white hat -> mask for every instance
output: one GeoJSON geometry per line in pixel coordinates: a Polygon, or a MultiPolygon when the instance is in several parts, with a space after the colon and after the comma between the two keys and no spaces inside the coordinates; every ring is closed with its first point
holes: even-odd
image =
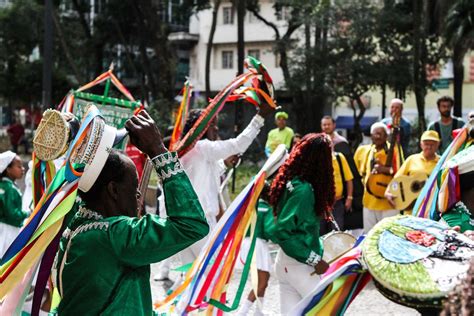
{"type": "Polygon", "coordinates": [[[0,154],[0,173],[3,173],[7,168],[16,156],[17,155],[13,152],[11,151],[7,151],[0,154]]]}
{"type": "MultiPolygon", "coordinates": [[[[116,128],[107,125],[104,119],[95,105],[91,103],[87,106],[81,127],[78,130],[86,134],[81,136],[77,135],[70,135],[77,139],[77,143],[65,145],[69,148],[66,157],[72,165],[82,165],[84,168],[79,180],[78,188],[84,192],[88,192],[99,176],[116,141],[123,139],[124,133],[117,133],[116,128]],[[92,118],[86,119],[90,113],[92,118]]],[[[43,153],[45,148],[48,149],[52,148],[51,143],[56,142],[60,144],[42,155],[38,155],[39,159],[48,160],[54,159],[63,152],[64,143],[68,143],[69,134],[71,129],[59,112],[50,110],[46,119],[42,120],[35,135],[36,142],[34,144],[35,153],[43,153]]]]}
{"type": "MultiPolygon", "coordinates": [[[[71,153],[69,159],[72,164],[84,164],[84,169],[79,182],[78,187],[81,191],[85,192],[89,191],[97,179],[103,168],[106,162],[110,152],[113,147],[116,136],[116,128],[106,124],[104,120],[100,115],[93,118],[86,136],[82,141],[81,144],[74,149],[71,153]]],[[[92,111],[97,111],[95,105],[90,105],[92,111]]]]}
{"type": "MultiPolygon", "coordinates": [[[[103,168],[104,167],[110,152],[113,147],[114,142],[116,135],[116,128],[111,126],[104,124],[102,131],[97,140],[93,140],[89,142],[88,146],[93,147],[89,150],[93,151],[90,155],[86,161],[84,161],[85,167],[82,175],[79,181],[78,187],[81,191],[85,192],[89,191],[97,179],[103,168]]],[[[103,121],[100,119],[101,123],[103,121]]],[[[84,154],[87,156],[87,153],[84,154]]]]}
{"type": "Polygon", "coordinates": [[[374,133],[375,129],[380,128],[382,128],[386,133],[388,135],[390,134],[390,130],[389,129],[384,123],[380,122],[376,122],[371,125],[370,132],[372,134],[374,133]]]}

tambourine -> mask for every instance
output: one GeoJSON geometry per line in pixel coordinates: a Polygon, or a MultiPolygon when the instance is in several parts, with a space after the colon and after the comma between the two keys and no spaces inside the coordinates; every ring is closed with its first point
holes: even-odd
{"type": "Polygon", "coordinates": [[[35,154],[40,160],[49,161],[57,159],[67,151],[69,143],[75,136],[79,129],[80,124],[78,120],[70,114],[63,114],[57,110],[49,109],[44,112],[40,123],[35,133],[33,141],[33,146],[35,154]]]}

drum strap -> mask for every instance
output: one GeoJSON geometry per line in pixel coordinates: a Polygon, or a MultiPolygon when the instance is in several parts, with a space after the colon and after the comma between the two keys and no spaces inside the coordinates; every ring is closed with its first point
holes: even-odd
{"type": "Polygon", "coordinates": [[[345,199],[347,195],[347,190],[345,177],[341,156],[340,158],[341,153],[337,152],[335,153],[339,168],[341,176],[343,191],[343,198],[345,199]]]}

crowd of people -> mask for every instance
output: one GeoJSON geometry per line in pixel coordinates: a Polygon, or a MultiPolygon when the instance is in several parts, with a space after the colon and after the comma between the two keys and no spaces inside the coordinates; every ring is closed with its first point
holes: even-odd
{"type": "MultiPolygon", "coordinates": [[[[219,140],[216,118],[210,123],[204,136],[190,151],[178,160],[177,155],[168,151],[153,121],[145,111],[129,120],[126,125],[132,144],[151,159],[161,179],[160,215],[137,213],[138,180],[136,167],[126,155],[112,150],[91,190],[79,193],[81,201],[61,240],[58,258],[57,282],[62,299],[56,311],[61,315],[151,313],[150,264],[162,261],[159,280],[168,279],[169,257],[176,256],[184,266],[194,261],[207,241],[209,231],[214,228],[225,210],[220,200],[223,160],[244,153],[258,135],[266,118],[275,112],[264,103],[243,131],[235,139],[219,140]]],[[[385,175],[395,178],[420,172],[428,177],[444,151],[453,139],[452,132],[464,125],[464,121],[451,115],[454,99],[442,96],[437,103],[441,119],[431,123],[420,139],[421,152],[408,156],[411,125],[403,116],[403,100],[393,99],[390,106],[391,117],[373,124],[370,129],[371,144],[362,145],[353,153],[347,140],[336,132],[335,119],[325,115],[321,121],[322,133],[296,134],[287,124],[288,114],[280,111],[274,114],[276,128],[270,131],[264,152],[269,156],[281,143],[286,146],[290,155],[271,179],[260,197],[257,208],[259,226],[256,250],[259,285],[257,293],[251,291],[239,310],[239,315],[247,315],[257,298],[256,315],[263,315],[265,290],[272,270],[279,283],[281,314],[288,314],[295,305],[313,289],[329,266],[322,258],[324,249],[320,237],[336,229],[350,232],[356,237],[369,231],[381,220],[410,210],[396,208],[393,195],[386,189],[381,195],[367,187],[372,175],[385,175]],[[273,264],[268,245],[273,242],[279,249],[273,264]],[[398,127],[401,132],[391,137],[398,127]]],[[[0,225],[1,231],[0,256],[4,253],[31,210],[22,210],[21,195],[14,182],[24,176],[23,162],[16,153],[9,151],[0,154],[0,225]]],[[[183,134],[191,128],[203,112],[193,109],[188,115],[183,134]]],[[[244,259],[249,249],[248,240],[241,245],[244,259]]],[[[179,286],[183,279],[177,278],[173,287],[179,286]]]]}

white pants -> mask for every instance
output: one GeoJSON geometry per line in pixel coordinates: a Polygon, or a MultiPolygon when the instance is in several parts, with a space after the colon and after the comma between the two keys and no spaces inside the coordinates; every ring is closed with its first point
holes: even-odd
{"type": "Polygon", "coordinates": [[[363,220],[364,232],[367,233],[380,221],[385,218],[401,214],[399,210],[387,210],[381,211],[375,210],[371,210],[364,207],[363,210],[363,220]]]}
{"type": "Polygon", "coordinates": [[[320,275],[312,274],[315,269],[311,266],[301,263],[285,254],[283,250],[280,249],[276,257],[275,272],[277,278],[279,282],[280,294],[280,310],[282,315],[287,315],[298,302],[312,291],[317,286],[321,279],[320,275]]]}
{"type": "MultiPolygon", "coordinates": [[[[256,243],[253,256],[255,256],[256,260],[257,269],[263,271],[270,273],[272,268],[273,262],[268,245],[266,241],[260,238],[256,238],[256,243]]],[[[243,269],[251,246],[251,241],[250,237],[246,237],[242,242],[240,253],[236,266],[239,269],[243,269]]]]}
{"type": "Polygon", "coordinates": [[[4,255],[10,246],[11,244],[19,234],[21,229],[21,228],[10,225],[4,223],[0,223],[0,259],[4,255]]]}

